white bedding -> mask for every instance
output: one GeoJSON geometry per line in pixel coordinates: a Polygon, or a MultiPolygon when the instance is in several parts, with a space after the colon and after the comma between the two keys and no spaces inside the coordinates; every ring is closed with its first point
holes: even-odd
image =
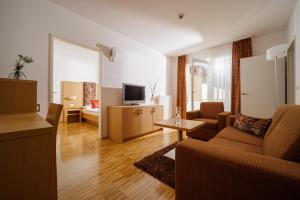
{"type": "Polygon", "coordinates": [[[88,111],[95,112],[99,112],[99,108],[86,107],[85,110],[88,111]]]}

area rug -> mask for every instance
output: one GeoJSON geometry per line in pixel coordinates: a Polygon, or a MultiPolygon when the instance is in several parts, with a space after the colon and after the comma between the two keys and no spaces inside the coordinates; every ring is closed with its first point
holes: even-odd
{"type": "Polygon", "coordinates": [[[173,188],[175,188],[175,160],[165,156],[163,155],[165,154],[176,147],[177,143],[178,142],[176,142],[150,155],[145,157],[141,160],[137,162],[134,163],[135,166],[159,180],[172,187],[173,188]]]}

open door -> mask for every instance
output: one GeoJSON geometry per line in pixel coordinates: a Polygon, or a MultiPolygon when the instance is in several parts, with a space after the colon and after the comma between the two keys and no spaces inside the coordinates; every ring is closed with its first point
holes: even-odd
{"type": "MultiPolygon", "coordinates": [[[[241,113],[249,116],[263,118],[271,118],[276,110],[275,90],[274,69],[275,65],[274,61],[267,61],[265,55],[257,56],[245,58],[241,59],[241,65],[240,69],[241,79],[241,113]]],[[[285,64],[285,59],[281,58],[283,59],[278,59],[278,63],[277,67],[278,73],[278,86],[279,105],[285,104],[285,90],[286,86],[285,81],[285,73],[286,69],[285,64]]]]}

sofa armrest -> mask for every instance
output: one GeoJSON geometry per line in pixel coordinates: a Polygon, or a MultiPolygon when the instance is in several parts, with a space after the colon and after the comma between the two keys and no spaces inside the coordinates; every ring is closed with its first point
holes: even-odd
{"type": "Polygon", "coordinates": [[[197,110],[193,111],[187,112],[187,115],[186,116],[188,120],[191,120],[196,119],[200,117],[200,110],[197,110]]]}
{"type": "Polygon", "coordinates": [[[226,126],[234,126],[234,122],[236,117],[235,115],[229,115],[227,119],[226,126]]]}
{"type": "Polygon", "coordinates": [[[252,199],[300,199],[300,164],[254,153],[239,151],[233,148],[228,148],[202,141],[190,139],[186,139],[176,147],[175,161],[176,177],[176,200],[182,200],[187,199],[191,200],[195,199],[241,199],[245,200],[252,199]]]}
{"type": "Polygon", "coordinates": [[[219,113],[217,116],[218,126],[218,130],[220,131],[226,127],[228,115],[229,116],[232,114],[229,112],[221,112],[223,113],[219,113]]]}

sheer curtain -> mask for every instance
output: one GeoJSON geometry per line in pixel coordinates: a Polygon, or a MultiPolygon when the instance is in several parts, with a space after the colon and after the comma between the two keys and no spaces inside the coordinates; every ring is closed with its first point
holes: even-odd
{"type": "Polygon", "coordinates": [[[209,58],[208,56],[209,63],[207,93],[208,91],[208,101],[219,101],[224,103],[224,107],[225,111],[231,111],[231,92],[232,58],[232,44],[227,44],[229,45],[225,45],[210,49],[209,52],[209,58]]]}

